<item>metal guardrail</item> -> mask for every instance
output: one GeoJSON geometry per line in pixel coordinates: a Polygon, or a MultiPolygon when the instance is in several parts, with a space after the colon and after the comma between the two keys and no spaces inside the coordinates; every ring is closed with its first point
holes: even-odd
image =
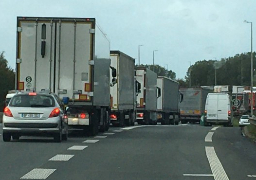
{"type": "Polygon", "coordinates": [[[249,120],[250,124],[251,124],[255,126],[256,126],[256,117],[251,118],[250,116],[249,120]]]}

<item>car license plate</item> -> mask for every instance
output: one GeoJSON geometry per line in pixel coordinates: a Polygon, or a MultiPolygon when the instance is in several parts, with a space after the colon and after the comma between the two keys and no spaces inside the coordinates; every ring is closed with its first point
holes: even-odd
{"type": "Polygon", "coordinates": [[[22,118],[40,118],[40,114],[36,114],[24,113],[23,115],[22,113],[22,118]]]}

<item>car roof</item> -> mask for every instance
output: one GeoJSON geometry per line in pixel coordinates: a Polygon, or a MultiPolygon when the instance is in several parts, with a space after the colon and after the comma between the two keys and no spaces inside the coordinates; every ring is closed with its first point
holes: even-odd
{"type": "Polygon", "coordinates": [[[10,93],[12,94],[8,94],[7,93],[6,98],[11,98],[15,95],[17,94],[15,93],[10,93]]]}

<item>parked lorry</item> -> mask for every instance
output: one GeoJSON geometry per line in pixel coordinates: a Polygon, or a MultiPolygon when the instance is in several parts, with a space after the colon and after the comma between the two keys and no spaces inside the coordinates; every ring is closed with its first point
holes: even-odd
{"type": "Polygon", "coordinates": [[[199,88],[181,88],[180,91],[183,95],[183,100],[180,104],[180,113],[181,123],[185,124],[185,123],[189,122],[191,123],[200,122],[201,115],[204,113],[205,107],[205,101],[208,93],[213,91],[209,90],[211,89],[199,88]]]}
{"type": "Polygon", "coordinates": [[[222,124],[225,126],[232,126],[232,119],[231,102],[231,98],[229,94],[227,93],[209,93],[207,96],[205,106],[205,112],[204,125],[221,124],[222,124]]]}
{"type": "Polygon", "coordinates": [[[182,101],[182,95],[179,91],[179,83],[173,80],[166,77],[160,76],[157,79],[157,90],[160,95],[157,99],[157,112],[158,122],[161,122],[162,126],[164,124],[175,124],[177,125],[179,123],[180,113],[179,103],[182,101]]]}
{"type": "Polygon", "coordinates": [[[16,80],[16,89],[22,91],[49,91],[58,95],[60,99],[68,106],[67,111],[69,128],[83,129],[85,133],[89,133],[93,135],[97,134],[99,130],[103,131],[108,130],[109,126],[110,98],[110,78],[115,78],[110,76],[110,44],[104,33],[99,29],[94,18],[79,18],[41,17],[17,17],[17,39],[16,80]]]}
{"type": "Polygon", "coordinates": [[[139,66],[140,67],[136,67],[136,78],[137,86],[136,84],[139,93],[137,94],[136,109],[137,113],[136,114],[136,119],[139,125],[140,124],[157,124],[157,115],[156,111],[157,107],[157,98],[161,94],[157,93],[157,74],[149,69],[148,68],[139,66]]]}
{"type": "Polygon", "coordinates": [[[111,96],[111,111],[110,118],[112,125],[116,126],[133,125],[134,125],[135,117],[135,103],[136,101],[135,96],[136,98],[135,91],[135,76],[134,78],[135,70],[135,59],[131,57],[120,51],[110,51],[111,63],[111,68],[115,68],[117,76],[116,82],[111,80],[110,84],[111,84],[110,92],[111,96]]]}

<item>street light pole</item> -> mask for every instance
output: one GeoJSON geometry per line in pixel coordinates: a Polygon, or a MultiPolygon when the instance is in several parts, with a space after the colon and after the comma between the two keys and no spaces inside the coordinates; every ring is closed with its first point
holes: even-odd
{"type": "Polygon", "coordinates": [[[144,45],[138,45],[138,65],[140,65],[140,47],[144,45]]]}
{"type": "Polygon", "coordinates": [[[154,52],[159,50],[153,50],[153,72],[154,70],[154,52]]]}
{"type": "Polygon", "coordinates": [[[245,20],[244,22],[249,23],[251,24],[251,101],[250,99],[251,103],[251,116],[253,116],[253,46],[252,39],[253,41],[252,33],[252,22],[249,22],[245,20]]]}

